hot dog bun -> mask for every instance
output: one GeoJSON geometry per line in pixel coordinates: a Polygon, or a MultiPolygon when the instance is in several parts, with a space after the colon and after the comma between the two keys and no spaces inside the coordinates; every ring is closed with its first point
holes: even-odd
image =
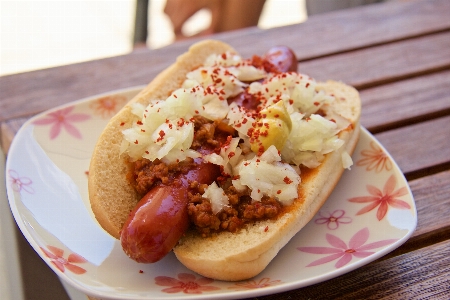
{"type": "MultiPolygon", "coordinates": [[[[261,272],[275,256],[278,252],[315,214],[326,200],[336,185],[343,171],[342,157],[345,152],[352,154],[359,137],[359,122],[361,106],[359,95],[355,89],[342,83],[331,81],[317,85],[319,89],[335,96],[337,100],[330,105],[334,111],[349,121],[351,125],[339,133],[339,137],[346,143],[337,150],[327,154],[320,166],[307,172],[302,172],[298,193],[299,197],[282,216],[275,220],[260,221],[249,225],[237,233],[222,232],[209,238],[203,238],[193,231],[187,233],[173,250],[180,261],[188,268],[204,276],[216,279],[233,281],[251,278],[261,272]]],[[[229,51],[234,51],[229,45],[216,41],[203,41],[192,46],[187,53],[180,56],[174,64],[160,74],[110,121],[98,140],[92,156],[89,174],[89,193],[92,210],[100,225],[114,237],[119,238],[119,233],[130,212],[140,199],[126,178],[130,167],[120,155],[120,146],[123,138],[122,132],[130,124],[133,117],[130,104],[136,102],[146,105],[153,99],[164,99],[181,85],[188,72],[200,66],[210,54],[219,54],[229,51]]]]}

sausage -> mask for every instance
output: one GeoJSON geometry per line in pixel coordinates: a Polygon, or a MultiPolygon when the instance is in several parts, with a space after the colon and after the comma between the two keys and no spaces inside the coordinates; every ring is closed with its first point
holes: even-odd
{"type": "Polygon", "coordinates": [[[269,62],[275,67],[276,71],[283,73],[286,72],[297,72],[297,59],[295,54],[289,47],[283,46],[277,46],[273,47],[265,54],[264,59],[269,62]]]}
{"type": "Polygon", "coordinates": [[[220,174],[220,170],[219,166],[200,161],[193,170],[192,169],[185,174],[180,174],[171,185],[160,184],[150,190],[139,202],[131,212],[121,231],[120,239],[123,250],[129,257],[138,262],[145,263],[153,263],[163,258],[166,254],[170,252],[184,233],[189,228],[188,209],[187,210],[189,182],[196,181],[202,184],[211,184],[220,174]]]}

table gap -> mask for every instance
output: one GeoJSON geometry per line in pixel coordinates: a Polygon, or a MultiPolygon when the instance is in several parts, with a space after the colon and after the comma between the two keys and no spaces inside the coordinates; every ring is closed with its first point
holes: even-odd
{"type": "Polygon", "coordinates": [[[416,170],[409,172],[404,173],[405,178],[409,181],[436,174],[445,171],[450,170],[450,161],[437,165],[432,166],[425,168],[416,170]]]}

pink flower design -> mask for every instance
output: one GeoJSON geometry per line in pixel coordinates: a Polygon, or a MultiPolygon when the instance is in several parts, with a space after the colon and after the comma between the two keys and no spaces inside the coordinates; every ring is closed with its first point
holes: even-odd
{"type": "Polygon", "coordinates": [[[50,139],[52,140],[56,138],[60,133],[63,127],[69,134],[78,139],[82,138],[80,131],[71,123],[77,122],[81,122],[89,119],[91,117],[86,114],[71,113],[74,108],[73,106],[66,108],[49,113],[46,117],[37,120],[32,123],[38,125],[47,125],[52,124],[50,131],[50,139]]]}
{"type": "Polygon", "coordinates": [[[26,177],[19,177],[19,175],[16,171],[12,170],[9,170],[8,173],[10,177],[12,189],[16,192],[20,192],[23,190],[29,194],[33,194],[35,190],[31,187],[32,181],[30,178],[26,177]]]}
{"type": "Polygon", "coordinates": [[[108,118],[114,115],[123,105],[127,100],[128,99],[124,96],[120,95],[115,95],[111,96],[108,96],[100,98],[90,104],[90,108],[94,110],[94,113],[99,115],[103,117],[104,118],[108,118]]]}
{"type": "Polygon", "coordinates": [[[219,287],[211,286],[207,285],[215,281],[213,279],[201,277],[197,278],[195,275],[186,273],[178,273],[178,279],[170,277],[164,276],[159,276],[155,277],[155,284],[162,286],[169,286],[161,291],[168,293],[177,293],[182,292],[186,294],[199,294],[220,289],[219,287]]]}
{"type": "Polygon", "coordinates": [[[406,202],[396,198],[408,194],[406,187],[402,187],[394,191],[396,184],[396,177],[393,175],[391,175],[385,184],[382,191],[376,187],[371,185],[367,185],[367,189],[371,196],[365,196],[350,198],[349,201],[355,203],[371,203],[357,212],[357,216],[368,212],[379,206],[377,213],[377,218],[380,222],[384,218],[390,206],[399,209],[411,209],[410,205],[406,202]]]}
{"type": "Polygon", "coordinates": [[[361,156],[365,157],[356,162],[356,166],[367,166],[365,170],[370,171],[375,169],[375,172],[378,173],[385,169],[389,172],[392,168],[392,163],[389,158],[383,150],[372,141],[370,144],[371,149],[366,149],[361,151],[361,156]]]}
{"type": "Polygon", "coordinates": [[[335,210],[330,214],[329,212],[327,216],[322,215],[322,212],[319,212],[319,214],[320,218],[316,219],[315,222],[317,224],[327,224],[327,228],[331,230],[334,230],[338,228],[340,223],[341,224],[348,224],[352,222],[352,219],[349,217],[344,217],[346,211],[342,210],[335,210]]]}
{"type": "Polygon", "coordinates": [[[258,281],[254,280],[250,280],[242,282],[235,283],[235,286],[228,287],[228,289],[254,289],[263,288],[276,285],[281,283],[281,280],[272,280],[272,282],[270,278],[265,277],[258,281]]]}
{"type": "Polygon", "coordinates": [[[350,262],[354,257],[359,258],[367,257],[375,253],[367,250],[375,249],[394,243],[398,239],[388,239],[375,242],[364,245],[367,241],[369,237],[369,229],[366,227],[356,233],[350,240],[348,245],[338,237],[331,234],[326,234],[326,239],[332,247],[298,247],[297,249],[303,252],[315,254],[331,254],[314,261],[306,266],[310,267],[324,264],[338,259],[335,265],[335,268],[341,268],[350,262]]]}
{"type": "Polygon", "coordinates": [[[73,253],[69,255],[66,260],[63,256],[64,252],[62,249],[52,246],[47,245],[48,250],[41,247],[41,249],[45,254],[48,257],[53,260],[51,261],[61,272],[65,272],[65,268],[76,274],[82,274],[86,273],[86,270],[73,264],[77,263],[84,263],[88,261],[81,256],[77,254],[73,253]]]}

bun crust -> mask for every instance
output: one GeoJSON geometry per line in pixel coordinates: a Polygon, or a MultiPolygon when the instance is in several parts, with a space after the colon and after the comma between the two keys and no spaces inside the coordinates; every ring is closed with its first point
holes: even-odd
{"type": "MultiPolygon", "coordinates": [[[[337,100],[332,103],[333,110],[351,122],[351,126],[340,133],[340,139],[345,141],[344,146],[326,155],[325,159],[319,167],[302,173],[298,193],[299,197],[282,216],[275,220],[260,221],[249,225],[237,233],[222,232],[209,238],[202,238],[195,232],[188,232],[173,250],[180,262],[190,269],[204,276],[221,280],[233,281],[251,278],[261,272],[270,262],[284,245],[303,227],[309,222],[326,200],[338,182],[344,170],[342,166],[342,152],[347,151],[350,155],[356,146],[359,135],[359,121],[361,110],[361,103],[358,92],[353,88],[340,82],[328,81],[317,86],[329,94],[334,94],[337,100]]],[[[184,54],[178,57],[175,63],[161,73],[113,118],[109,122],[99,138],[92,156],[89,173],[89,194],[92,210],[99,224],[114,237],[119,238],[119,233],[130,212],[140,199],[126,178],[130,168],[125,160],[120,157],[120,147],[122,140],[122,132],[133,117],[130,104],[136,102],[146,105],[153,99],[164,99],[181,85],[187,73],[201,65],[209,55],[222,53],[228,51],[237,52],[227,44],[217,41],[207,40],[194,45],[184,54]]]]}

